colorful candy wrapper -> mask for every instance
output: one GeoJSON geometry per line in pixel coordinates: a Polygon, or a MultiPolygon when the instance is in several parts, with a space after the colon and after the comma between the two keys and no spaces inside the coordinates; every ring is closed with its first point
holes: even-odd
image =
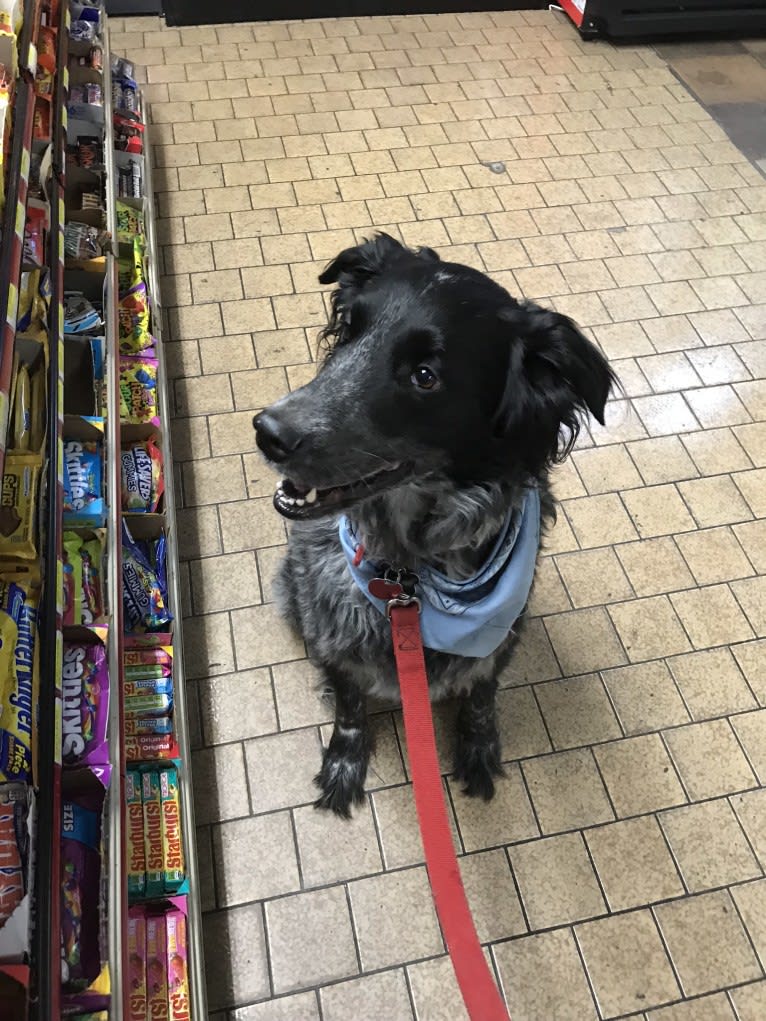
{"type": "Polygon", "coordinates": [[[162,812],[163,868],[164,893],[171,894],[177,892],[185,877],[185,866],[181,828],[179,783],[177,769],[170,767],[161,771],[159,775],[162,812]]]}
{"type": "Polygon", "coordinates": [[[130,769],[126,774],[128,885],[128,897],[143,897],[146,891],[146,851],[144,837],[144,827],[141,774],[130,769]]]}
{"type": "Polygon", "coordinates": [[[149,648],[144,648],[128,649],[123,652],[123,663],[126,668],[130,668],[154,664],[164,666],[168,668],[172,666],[172,647],[168,646],[157,646],[149,648]]]}
{"type": "Polygon", "coordinates": [[[172,678],[169,673],[158,677],[143,677],[135,679],[126,679],[123,685],[123,692],[126,699],[147,695],[172,696],[173,692],[172,678]]]}
{"type": "Polygon", "coordinates": [[[65,987],[73,990],[86,989],[101,973],[100,923],[99,914],[102,838],[102,815],[104,790],[80,792],[64,800],[62,806],[62,842],[61,851],[62,873],[62,954],[65,987]]]}
{"type": "Polygon", "coordinates": [[[29,850],[29,833],[27,821],[28,805],[28,791],[24,784],[9,784],[0,787],[0,929],[11,916],[21,902],[26,892],[26,875],[29,850]]]}
{"type": "Polygon", "coordinates": [[[122,244],[132,244],[136,236],[144,234],[144,227],[143,216],[141,212],[128,204],[117,200],[116,205],[117,233],[118,241],[122,244]]]}
{"type": "Polygon", "coordinates": [[[120,351],[125,354],[136,354],[145,349],[153,346],[154,342],[150,332],[150,312],[146,285],[142,282],[132,287],[119,299],[118,310],[119,336],[120,351]]]}
{"type": "Polygon", "coordinates": [[[126,736],[124,743],[126,758],[128,762],[141,762],[167,760],[177,757],[178,749],[172,733],[165,734],[142,734],[135,736],[126,736]]]}
{"type": "Polygon", "coordinates": [[[129,424],[146,424],[159,425],[157,386],[157,373],[158,363],[156,358],[149,355],[121,355],[120,360],[120,417],[122,422],[129,424]]]}
{"type": "Polygon", "coordinates": [[[32,782],[33,764],[33,747],[36,740],[38,671],[36,641],[38,599],[36,590],[25,580],[11,576],[0,577],[0,782],[32,782]]]}
{"type": "Polygon", "coordinates": [[[152,680],[163,678],[170,677],[171,671],[169,667],[164,666],[157,664],[152,665],[146,665],[130,666],[124,667],[124,676],[126,681],[132,681],[140,683],[145,683],[152,680]]]}
{"type": "Polygon", "coordinates": [[[174,619],[168,609],[165,563],[166,548],[164,535],[154,542],[140,542],[133,539],[126,522],[123,518],[122,532],[123,602],[125,614],[125,626],[127,631],[160,631],[174,619]]]}
{"type": "Polygon", "coordinates": [[[169,1021],[188,1021],[190,1016],[188,970],[188,955],[186,918],[183,912],[176,908],[171,908],[165,913],[169,1014],[169,1021]]]}
{"type": "Polygon", "coordinates": [[[101,539],[85,540],[75,533],[65,531],[63,540],[64,612],[64,624],[89,626],[98,622],[104,616],[104,608],[101,579],[101,567],[103,556],[103,548],[101,539]]]}
{"type": "Polygon", "coordinates": [[[156,1021],[168,1021],[169,1016],[168,995],[168,983],[165,922],[164,915],[146,914],[146,956],[147,996],[149,1017],[156,1021]]]}
{"type": "Polygon", "coordinates": [[[124,701],[124,711],[126,717],[143,717],[158,716],[163,717],[168,715],[172,709],[172,695],[166,694],[150,694],[142,693],[138,694],[126,695],[124,701]]]}
{"type": "Polygon", "coordinates": [[[144,717],[136,716],[124,719],[124,732],[126,736],[138,736],[146,734],[172,734],[172,719],[168,716],[144,717]]]}
{"type": "Polygon", "coordinates": [[[105,505],[102,486],[102,459],[100,447],[97,443],[77,440],[67,440],[64,444],[64,525],[72,527],[102,527],[105,521],[105,505]]]}
{"type": "Polygon", "coordinates": [[[135,906],[128,910],[128,968],[129,992],[128,1021],[147,1021],[148,1015],[147,992],[146,945],[146,914],[143,907],[135,906]]]}
{"type": "Polygon", "coordinates": [[[146,895],[151,898],[162,895],[164,888],[163,859],[162,814],[159,774],[155,772],[142,773],[142,795],[146,867],[146,895]]]}
{"type": "Polygon", "coordinates": [[[164,489],[164,478],[162,454],[152,437],[145,441],[137,442],[121,452],[122,502],[123,510],[133,513],[156,512],[164,489]]]}
{"type": "Polygon", "coordinates": [[[63,744],[62,751],[64,763],[68,765],[103,764],[109,762],[109,752],[107,735],[109,707],[109,676],[105,649],[100,645],[65,644],[63,656],[63,744]]]}
{"type": "Polygon", "coordinates": [[[121,295],[144,282],[144,238],[138,234],[133,240],[131,256],[120,257],[118,261],[118,286],[121,295]]]}

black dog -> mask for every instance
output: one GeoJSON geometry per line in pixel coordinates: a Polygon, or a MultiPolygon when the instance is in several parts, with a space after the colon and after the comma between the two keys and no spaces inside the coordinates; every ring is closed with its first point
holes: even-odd
{"type": "Polygon", "coordinates": [[[381,563],[414,571],[421,578],[424,638],[428,647],[428,628],[436,635],[425,652],[432,697],[460,694],[455,772],[468,794],[491,798],[502,763],[495,716],[496,677],[508,662],[533,573],[540,525],[555,515],[548,480],[549,468],[569,453],[579,430],[579,416],[587,409],[600,423],[615,379],[602,355],[565,316],[514,300],[503,288],[475,269],[442,262],[431,249],[410,250],[383,234],[341,253],[320,276],[320,283],[335,283],[331,321],[322,334],[328,350],[316,379],[263,411],[254,421],[259,449],[285,476],[273,500],[278,511],[295,522],[277,585],[285,614],[301,635],[336,699],[335,727],[316,781],[322,792],[317,804],[345,816],[362,797],[370,750],[365,696],[399,697],[389,621],[367,593],[363,571],[378,573],[381,563]],[[479,588],[468,592],[468,608],[496,593],[503,566],[523,576],[512,618],[496,617],[466,630],[466,617],[437,591],[442,584],[453,594],[479,573],[479,588]],[[431,628],[424,608],[429,590],[439,618],[431,628]]]}

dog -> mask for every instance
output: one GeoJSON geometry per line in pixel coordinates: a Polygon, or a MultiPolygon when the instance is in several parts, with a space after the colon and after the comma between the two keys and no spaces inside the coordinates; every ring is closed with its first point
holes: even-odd
{"type": "Polygon", "coordinates": [[[549,479],[550,468],[570,453],[587,412],[603,425],[605,404],[617,380],[604,357],[567,317],[514,297],[477,269],[445,262],[430,248],[410,249],[383,233],[341,252],[318,277],[321,284],[334,284],[329,322],[319,335],[325,352],[315,379],[255,415],[256,443],[267,460],[284,476],[273,499],[277,511],[293,522],[287,552],[276,581],[277,599],[286,618],[301,636],[335,703],[334,729],[315,780],[320,792],[316,804],[346,818],[362,799],[371,748],[366,709],[367,695],[398,701],[399,689],[386,606],[366,590],[366,580],[386,569],[406,572],[423,604],[422,623],[431,698],[459,696],[454,772],[467,795],[491,800],[502,761],[495,709],[497,678],[510,661],[532,582],[541,529],[556,519],[549,479]],[[486,602],[492,603],[489,622],[481,616],[486,602]]]}

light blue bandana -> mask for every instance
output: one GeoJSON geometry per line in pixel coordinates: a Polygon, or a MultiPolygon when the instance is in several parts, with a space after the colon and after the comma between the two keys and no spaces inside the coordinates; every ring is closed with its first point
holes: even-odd
{"type": "MultiPolygon", "coordinates": [[[[484,657],[493,652],[503,641],[526,606],[532,584],[540,539],[540,499],[537,489],[529,489],[521,508],[510,512],[494,546],[484,565],[471,579],[455,582],[426,565],[405,565],[420,576],[416,594],[422,600],[420,621],[424,647],[466,657],[484,657]]],[[[354,562],[359,541],[348,518],[343,516],[339,524],[339,536],[355,583],[374,606],[385,614],[386,602],[369,594],[368,582],[381,575],[377,565],[363,557],[357,566],[354,562]]]]}

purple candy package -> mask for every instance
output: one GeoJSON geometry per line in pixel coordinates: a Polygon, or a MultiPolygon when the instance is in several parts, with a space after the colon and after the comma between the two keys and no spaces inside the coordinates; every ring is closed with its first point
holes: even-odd
{"type": "Polygon", "coordinates": [[[166,540],[164,535],[154,541],[138,541],[133,538],[124,518],[122,524],[122,560],[123,602],[125,617],[125,630],[129,632],[140,631],[162,631],[174,619],[168,608],[168,599],[166,575],[166,540]]]}
{"type": "Polygon", "coordinates": [[[102,881],[101,869],[102,855],[102,822],[105,791],[109,781],[110,771],[108,767],[98,767],[91,776],[100,782],[91,782],[75,792],[65,795],[62,804],[61,858],[62,934],[62,978],[65,989],[72,992],[83,991],[98,979],[102,969],[101,925],[102,881]]]}
{"type": "Polygon", "coordinates": [[[107,659],[105,649],[99,644],[88,645],[68,643],[64,645],[62,682],[63,686],[62,755],[65,765],[105,764],[110,760],[107,736],[109,709],[109,680],[107,659]]]}

